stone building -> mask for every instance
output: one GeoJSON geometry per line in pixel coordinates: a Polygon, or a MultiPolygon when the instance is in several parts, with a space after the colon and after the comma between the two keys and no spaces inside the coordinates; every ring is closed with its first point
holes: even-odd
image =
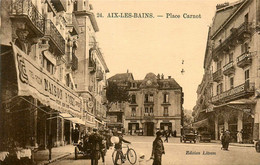
{"type": "MultiPolygon", "coordinates": [[[[86,60],[81,56],[91,56],[88,54],[82,54],[83,49],[88,49],[87,53],[91,49],[82,46],[91,44],[89,40],[85,40],[78,43],[80,39],[85,38],[81,34],[83,33],[90,38],[91,34],[85,31],[92,25],[82,25],[81,20],[77,20],[78,14],[82,9],[77,8],[78,4],[82,7],[89,7],[88,1],[82,0],[48,0],[44,1],[36,0],[1,0],[1,26],[0,30],[1,56],[1,93],[0,128],[0,135],[1,147],[7,150],[16,143],[21,147],[30,146],[34,148],[42,149],[46,148],[48,136],[52,137],[55,146],[65,145],[77,140],[89,127],[96,127],[95,119],[105,114],[105,109],[102,109],[102,101],[105,102],[103,86],[104,88],[105,78],[104,73],[108,71],[101,52],[97,47],[91,53],[95,62],[95,71],[92,77],[88,74],[81,74],[88,71],[82,69],[85,65],[82,61],[86,60]],[[95,83],[94,91],[96,91],[93,96],[87,89],[92,98],[95,97],[92,106],[88,101],[84,95],[85,89],[83,80],[92,78],[95,83]],[[2,142],[8,142],[3,145],[2,142]]],[[[93,24],[94,17],[93,13],[87,11],[91,18],[91,23],[93,24]]]]}
{"type": "Polygon", "coordinates": [[[209,31],[204,62],[204,74],[202,82],[199,86],[197,91],[198,95],[198,100],[193,112],[196,122],[194,126],[198,128],[206,127],[212,134],[215,139],[219,139],[220,131],[225,130],[231,131],[232,141],[236,141],[236,137],[237,131],[242,131],[243,141],[250,143],[259,138],[259,125],[260,103],[259,98],[260,78],[260,74],[259,70],[260,66],[259,54],[260,46],[260,4],[259,0],[244,0],[236,2],[220,4],[216,6],[216,13],[209,31]]]}
{"type": "Polygon", "coordinates": [[[152,73],[148,73],[143,80],[134,80],[130,81],[129,92],[130,101],[126,106],[124,114],[124,123],[125,131],[131,134],[136,134],[140,132],[144,135],[151,136],[155,135],[156,130],[176,130],[178,137],[181,132],[181,119],[183,99],[183,94],[181,86],[171,77],[166,78],[162,75],[157,76],[152,73]]]}
{"type": "Polygon", "coordinates": [[[77,54],[79,54],[78,59],[78,70],[74,75],[75,81],[77,88],[77,92],[83,98],[86,111],[83,116],[86,116],[88,129],[95,127],[97,128],[106,126],[106,94],[105,90],[106,86],[106,75],[109,71],[100,48],[96,39],[95,34],[99,29],[93,12],[92,11],[93,7],[86,1],[76,1],[74,5],[74,13],[79,23],[80,35],[79,33],[77,54]]]}

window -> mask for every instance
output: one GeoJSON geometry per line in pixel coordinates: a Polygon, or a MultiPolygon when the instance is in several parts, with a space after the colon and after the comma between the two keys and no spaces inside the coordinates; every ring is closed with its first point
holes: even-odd
{"type": "Polygon", "coordinates": [[[133,94],[131,97],[131,103],[136,103],[136,95],[133,94]]]}
{"type": "Polygon", "coordinates": [[[54,64],[51,63],[50,60],[48,60],[43,54],[43,61],[42,65],[49,73],[54,74],[54,64]]]}
{"type": "Polygon", "coordinates": [[[248,23],[248,12],[244,17],[244,22],[247,23],[248,23]]]}
{"type": "Polygon", "coordinates": [[[221,61],[218,61],[217,64],[217,70],[221,69],[221,61]]]}
{"type": "Polygon", "coordinates": [[[248,45],[248,43],[245,43],[241,45],[241,54],[247,53],[249,48],[248,45]]]}
{"type": "Polygon", "coordinates": [[[145,107],[145,115],[148,115],[149,111],[149,108],[147,107],[145,107]]]}
{"type": "Polygon", "coordinates": [[[150,114],[153,114],[153,107],[150,107],[150,114]]]}
{"type": "Polygon", "coordinates": [[[149,102],[153,102],[153,94],[150,94],[149,97],[149,102]]]}
{"type": "Polygon", "coordinates": [[[229,56],[229,62],[233,62],[233,53],[230,53],[229,56]]]}
{"type": "Polygon", "coordinates": [[[248,85],[247,87],[249,87],[249,76],[250,77],[249,73],[249,69],[245,70],[244,74],[245,72],[245,81],[246,85],[248,85]]]}
{"type": "Polygon", "coordinates": [[[145,94],[145,103],[148,103],[148,94],[145,94]]]}
{"type": "Polygon", "coordinates": [[[136,108],[134,107],[133,106],[131,116],[134,117],[136,116],[136,108]]]}
{"type": "Polygon", "coordinates": [[[230,89],[234,88],[234,77],[230,77],[230,89]]]}
{"type": "Polygon", "coordinates": [[[222,93],[223,88],[222,90],[223,87],[223,84],[221,83],[217,85],[217,95],[221,93],[222,93]]]}
{"type": "Polygon", "coordinates": [[[164,94],[164,96],[163,100],[164,98],[163,103],[169,103],[169,94],[164,94]]]}
{"type": "Polygon", "coordinates": [[[163,114],[163,116],[169,116],[168,111],[168,107],[164,107],[163,114]]]}

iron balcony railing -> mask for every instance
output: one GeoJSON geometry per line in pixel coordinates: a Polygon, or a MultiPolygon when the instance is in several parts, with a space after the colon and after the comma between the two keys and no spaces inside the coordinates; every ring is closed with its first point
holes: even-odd
{"type": "Polygon", "coordinates": [[[44,23],[45,19],[44,17],[37,9],[30,0],[18,0],[11,4],[11,17],[13,18],[17,16],[20,17],[27,17],[27,18],[30,22],[30,23],[34,25],[37,30],[41,33],[44,34],[44,23]]]}
{"type": "Polygon", "coordinates": [[[219,81],[222,77],[223,76],[222,73],[222,69],[218,69],[217,71],[213,73],[213,80],[215,81],[219,81]]]}
{"type": "Polygon", "coordinates": [[[65,54],[65,40],[56,27],[51,20],[46,20],[45,29],[45,36],[48,36],[51,40],[56,46],[60,52],[61,54],[65,54]]]}
{"type": "Polygon", "coordinates": [[[240,85],[236,86],[236,87],[221,93],[217,95],[212,97],[211,102],[212,100],[212,103],[220,102],[220,101],[224,102],[229,101],[233,99],[239,98],[245,95],[247,95],[251,93],[252,94],[254,93],[254,89],[255,85],[254,83],[249,83],[251,82],[247,81],[246,82],[240,85]]]}
{"type": "Polygon", "coordinates": [[[237,57],[237,65],[240,67],[244,67],[251,64],[252,62],[252,54],[248,52],[246,52],[237,57]]]}

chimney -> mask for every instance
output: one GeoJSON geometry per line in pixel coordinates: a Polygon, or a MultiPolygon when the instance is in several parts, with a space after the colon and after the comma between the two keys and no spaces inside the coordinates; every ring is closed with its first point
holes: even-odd
{"type": "Polygon", "coordinates": [[[157,79],[160,79],[160,74],[158,72],[157,79]]]}
{"type": "Polygon", "coordinates": [[[171,76],[168,76],[168,79],[171,79],[171,76]]]}

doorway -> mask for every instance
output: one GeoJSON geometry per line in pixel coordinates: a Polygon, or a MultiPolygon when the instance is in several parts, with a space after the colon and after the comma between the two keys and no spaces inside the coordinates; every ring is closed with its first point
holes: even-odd
{"type": "Polygon", "coordinates": [[[153,136],[154,134],[154,123],[152,122],[146,122],[147,131],[146,135],[147,133],[147,136],[153,136]]]}

